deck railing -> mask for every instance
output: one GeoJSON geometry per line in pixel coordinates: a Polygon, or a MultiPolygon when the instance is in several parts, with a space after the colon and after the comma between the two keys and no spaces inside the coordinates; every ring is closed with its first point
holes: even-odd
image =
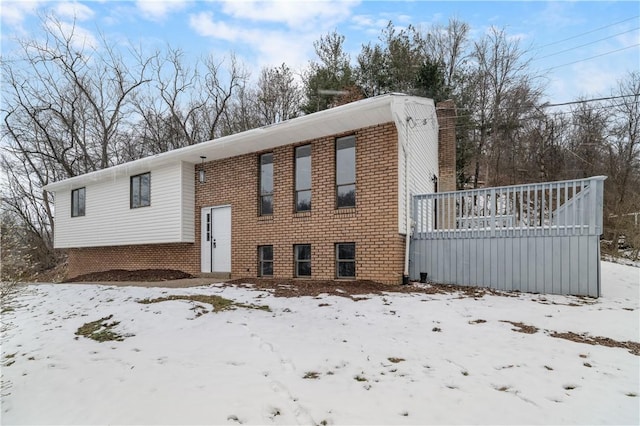
{"type": "Polygon", "coordinates": [[[602,232],[603,189],[605,177],[598,176],[592,178],[441,193],[414,196],[413,213],[414,223],[410,249],[410,278],[416,280],[426,276],[435,282],[472,286],[481,286],[503,290],[582,295],[598,297],[600,293],[599,238],[602,232]]]}
{"type": "Polygon", "coordinates": [[[553,182],[487,188],[420,195],[414,196],[413,227],[414,238],[438,238],[522,236],[569,235],[600,235],[602,231],[602,208],[596,208],[602,204],[604,175],[590,178],[553,182]]]}

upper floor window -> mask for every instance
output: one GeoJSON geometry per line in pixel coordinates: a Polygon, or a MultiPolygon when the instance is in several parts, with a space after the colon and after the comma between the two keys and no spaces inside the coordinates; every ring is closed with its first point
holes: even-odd
{"type": "Polygon", "coordinates": [[[260,183],[259,206],[259,215],[269,215],[273,214],[273,153],[265,153],[260,156],[260,183]]]}
{"type": "Polygon", "coordinates": [[[267,276],[273,276],[273,245],[266,245],[264,246],[258,246],[258,275],[262,277],[267,276]]]}
{"type": "Polygon", "coordinates": [[[86,191],[85,187],[82,187],[71,191],[71,217],[85,216],[85,195],[86,191]]]}
{"type": "Polygon", "coordinates": [[[336,208],[355,207],[356,203],[356,168],[355,135],[336,139],[336,208]]]}
{"type": "Polygon", "coordinates": [[[311,210],[311,145],[306,145],[295,148],[295,192],[296,212],[311,210]]]}
{"type": "Polygon", "coordinates": [[[150,206],[150,172],[149,172],[130,177],[130,208],[134,208],[150,206]]]}
{"type": "Polygon", "coordinates": [[[300,244],[294,246],[295,275],[297,277],[311,277],[311,244],[300,244]]]}

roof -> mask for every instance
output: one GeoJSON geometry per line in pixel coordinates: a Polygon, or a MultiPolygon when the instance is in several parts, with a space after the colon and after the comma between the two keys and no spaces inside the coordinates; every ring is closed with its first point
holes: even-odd
{"type": "Polygon", "coordinates": [[[399,120],[399,106],[407,102],[433,105],[433,101],[430,99],[395,93],[391,93],[358,101],[293,119],[231,135],[151,156],[48,184],[43,189],[50,191],[66,190],[83,186],[89,183],[106,180],[121,175],[131,175],[144,172],[164,165],[179,162],[185,162],[194,164],[202,162],[201,156],[205,156],[207,162],[254,152],[262,151],[289,144],[345,132],[378,124],[399,120]]]}

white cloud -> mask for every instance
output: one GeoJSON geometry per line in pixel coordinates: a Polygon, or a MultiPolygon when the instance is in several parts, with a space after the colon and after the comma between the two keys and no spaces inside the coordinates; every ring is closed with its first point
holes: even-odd
{"type": "Polygon", "coordinates": [[[32,15],[36,13],[36,11],[40,5],[40,2],[34,1],[27,1],[3,0],[0,9],[0,19],[4,25],[21,26],[21,25],[28,15],[32,15]]]}
{"type": "Polygon", "coordinates": [[[313,33],[293,32],[285,30],[272,30],[234,26],[226,22],[214,19],[214,14],[209,11],[191,15],[189,25],[200,35],[238,44],[248,48],[257,56],[254,62],[258,67],[267,66],[276,66],[284,62],[293,69],[304,66],[312,53],[312,44],[318,34],[313,33]]]}
{"type": "Polygon", "coordinates": [[[354,25],[356,29],[371,30],[375,30],[376,33],[379,33],[381,29],[386,27],[389,22],[389,18],[376,18],[371,15],[354,15],[351,20],[354,25]]]}
{"type": "Polygon", "coordinates": [[[285,0],[272,2],[260,1],[239,1],[225,0],[221,11],[237,19],[243,19],[258,22],[286,24],[290,28],[300,28],[329,27],[348,18],[351,14],[353,8],[358,5],[360,1],[301,1],[285,0]]]}
{"type": "Polygon", "coordinates": [[[574,8],[577,2],[563,1],[552,1],[546,3],[544,9],[532,17],[532,24],[536,24],[542,27],[550,28],[554,29],[568,27],[583,23],[584,19],[579,17],[574,8]]]}
{"type": "Polygon", "coordinates": [[[162,21],[172,12],[178,11],[183,9],[188,5],[189,1],[185,0],[137,0],[136,4],[139,10],[141,11],[144,18],[155,21],[162,21]]]}
{"type": "Polygon", "coordinates": [[[92,18],[95,14],[93,10],[89,7],[87,5],[75,2],[62,2],[57,4],[54,10],[57,15],[63,18],[67,18],[76,19],[80,21],[86,20],[92,18]]]}
{"type": "Polygon", "coordinates": [[[189,23],[192,29],[194,29],[200,36],[211,37],[227,41],[236,41],[244,31],[233,27],[222,21],[214,21],[212,12],[201,12],[190,17],[189,23]]]}
{"type": "Polygon", "coordinates": [[[99,44],[95,36],[88,30],[76,24],[60,21],[47,21],[46,24],[50,32],[59,34],[64,37],[70,37],[71,44],[73,48],[80,52],[86,49],[90,49],[97,48],[98,44],[99,44]]]}

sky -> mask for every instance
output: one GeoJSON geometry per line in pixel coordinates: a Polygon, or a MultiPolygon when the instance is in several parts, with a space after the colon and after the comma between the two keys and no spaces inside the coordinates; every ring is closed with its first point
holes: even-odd
{"type": "Polygon", "coordinates": [[[640,70],[640,3],[633,1],[502,1],[498,2],[476,1],[284,1],[278,2],[256,1],[147,1],[24,1],[0,0],[1,52],[5,55],[16,47],[14,39],[37,36],[39,25],[38,16],[43,13],[54,13],[65,25],[71,25],[75,16],[76,30],[90,44],[102,34],[117,47],[129,42],[149,49],[164,48],[168,44],[182,49],[188,57],[194,59],[211,53],[222,58],[233,52],[256,77],[261,67],[285,64],[299,72],[314,58],[313,41],[334,30],[346,37],[345,47],[354,61],[362,45],[377,41],[381,30],[391,20],[398,29],[410,25],[425,30],[434,24],[444,25],[454,16],[470,25],[472,38],[477,38],[493,26],[506,29],[508,35],[519,40],[521,47],[530,51],[532,70],[543,75],[548,103],[558,103],[609,95],[616,82],[630,71],[640,70]]]}

